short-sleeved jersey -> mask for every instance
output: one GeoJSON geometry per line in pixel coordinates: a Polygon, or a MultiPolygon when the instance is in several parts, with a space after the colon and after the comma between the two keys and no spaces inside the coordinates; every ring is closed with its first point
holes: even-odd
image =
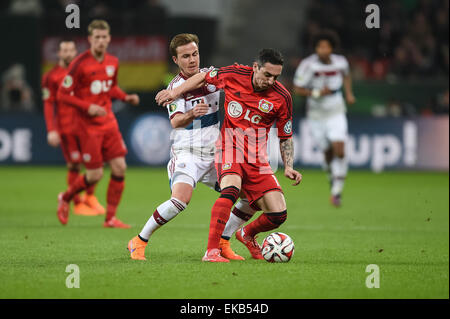
{"type": "Polygon", "coordinates": [[[225,117],[221,132],[221,137],[217,146],[222,152],[222,163],[238,162],[243,160],[247,163],[256,164],[267,163],[267,140],[270,129],[275,122],[279,139],[292,138],[292,99],[288,90],[278,81],[271,87],[263,91],[255,91],[252,83],[253,71],[251,67],[239,65],[234,65],[209,71],[206,75],[205,80],[208,84],[212,84],[225,91],[225,117]],[[229,159],[231,148],[235,158],[229,159]]]}
{"type": "Polygon", "coordinates": [[[61,85],[59,91],[59,95],[63,101],[73,105],[79,109],[80,119],[81,125],[90,129],[105,130],[118,126],[117,122],[111,107],[112,105],[111,98],[125,99],[125,93],[118,88],[117,83],[117,78],[119,63],[117,58],[107,53],[105,55],[103,61],[99,62],[92,54],[90,50],[87,50],[71,62],[68,72],[61,85]],[[91,104],[96,104],[105,108],[108,115],[92,117],[88,115],[87,110],[91,104]]]}
{"type": "MultiPolygon", "coordinates": [[[[209,105],[209,109],[206,114],[196,119],[190,124],[184,128],[178,128],[173,130],[171,134],[171,138],[173,142],[172,149],[175,154],[180,151],[187,151],[202,157],[213,158],[215,145],[220,132],[219,112],[220,90],[211,83],[202,87],[184,94],[172,103],[167,106],[170,120],[178,114],[185,113],[192,109],[199,103],[205,103],[209,105]]],[[[168,84],[168,89],[176,88],[186,81],[186,79],[181,72],[168,84]]],[[[200,70],[200,72],[206,72],[212,70],[212,66],[210,69],[206,68],[200,70]]]]}
{"type": "Polygon", "coordinates": [[[48,132],[53,131],[57,131],[61,133],[70,133],[75,129],[76,125],[77,112],[76,109],[57,100],[57,93],[59,87],[67,73],[68,69],[64,68],[57,64],[43,76],[41,85],[42,87],[42,95],[44,106],[44,113],[47,130],[48,132]]]}
{"type": "Polygon", "coordinates": [[[294,86],[312,89],[321,89],[327,86],[334,94],[323,96],[318,98],[308,97],[307,102],[307,113],[308,117],[317,118],[327,117],[327,116],[338,113],[345,113],[346,107],[342,92],[343,81],[343,77],[349,73],[349,65],[347,60],[343,55],[332,54],[330,57],[332,63],[326,64],[321,62],[317,54],[313,54],[303,60],[297,68],[294,79],[294,86]]]}

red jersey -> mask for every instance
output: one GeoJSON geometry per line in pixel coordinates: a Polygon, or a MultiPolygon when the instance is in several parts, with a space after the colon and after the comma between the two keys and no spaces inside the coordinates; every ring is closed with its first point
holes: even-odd
{"type": "Polygon", "coordinates": [[[262,164],[267,162],[267,140],[270,129],[275,122],[279,139],[292,138],[292,99],[288,90],[278,81],[271,87],[263,91],[255,91],[252,83],[253,71],[251,67],[239,65],[234,65],[212,70],[205,77],[206,82],[224,90],[225,94],[225,117],[221,132],[221,137],[218,141],[218,150],[222,151],[222,163],[239,162],[262,164]],[[231,149],[236,157],[230,158],[231,149]]]}
{"type": "Polygon", "coordinates": [[[48,133],[49,131],[57,131],[61,133],[70,133],[75,129],[76,109],[57,100],[57,93],[59,87],[67,73],[68,69],[64,68],[57,64],[42,77],[42,94],[44,105],[44,114],[48,133]]]}
{"type": "Polygon", "coordinates": [[[78,108],[79,112],[80,124],[84,129],[107,130],[118,126],[117,121],[111,109],[112,103],[110,98],[115,98],[124,100],[126,95],[117,85],[117,78],[119,63],[117,58],[107,53],[105,55],[103,61],[99,62],[92,54],[89,49],[72,61],[69,67],[68,73],[59,89],[58,98],[63,102],[78,108]],[[91,117],[87,112],[91,104],[96,104],[105,108],[107,112],[107,116],[101,116],[91,117]]]}

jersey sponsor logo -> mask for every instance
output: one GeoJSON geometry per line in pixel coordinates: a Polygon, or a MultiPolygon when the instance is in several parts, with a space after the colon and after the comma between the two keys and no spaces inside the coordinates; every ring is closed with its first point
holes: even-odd
{"type": "Polygon", "coordinates": [[[106,74],[110,77],[112,77],[114,75],[115,71],[115,66],[111,65],[107,65],[109,66],[106,66],[106,74]]]}
{"type": "Polygon", "coordinates": [[[50,96],[50,92],[48,88],[46,88],[46,87],[42,89],[42,96],[43,100],[47,100],[50,96]]]}
{"type": "Polygon", "coordinates": [[[229,115],[233,118],[237,118],[241,116],[243,112],[243,108],[241,104],[235,101],[230,101],[228,104],[227,111],[229,115]]]}
{"type": "Polygon", "coordinates": [[[231,169],[232,165],[233,164],[227,163],[222,165],[222,170],[226,170],[231,169]]]}
{"type": "Polygon", "coordinates": [[[244,117],[244,119],[251,122],[251,123],[258,124],[261,120],[262,118],[263,117],[257,114],[254,114],[252,115],[250,110],[248,108],[244,117]]]}
{"type": "Polygon", "coordinates": [[[69,88],[71,87],[73,83],[73,79],[71,75],[67,75],[64,79],[62,84],[64,88],[69,88]]]}
{"type": "Polygon", "coordinates": [[[212,84],[208,84],[206,87],[206,88],[210,93],[211,91],[211,93],[216,91],[216,86],[212,84]]]}
{"type": "Polygon", "coordinates": [[[180,168],[185,168],[186,166],[186,164],[184,163],[179,163],[177,166],[180,168]]]}
{"type": "Polygon", "coordinates": [[[101,93],[102,92],[108,92],[111,88],[113,81],[111,80],[106,80],[102,81],[98,80],[96,80],[91,83],[90,90],[92,94],[97,95],[101,93]]]}
{"type": "Polygon", "coordinates": [[[218,69],[212,69],[214,70],[210,71],[209,76],[212,78],[216,76],[217,76],[218,72],[218,69]]]}
{"type": "Polygon", "coordinates": [[[292,121],[290,120],[288,121],[287,121],[284,127],[284,132],[287,134],[291,134],[292,132],[292,121]]]}
{"type": "Polygon", "coordinates": [[[273,103],[270,102],[264,99],[261,99],[259,102],[259,104],[258,109],[263,112],[265,113],[269,113],[273,108],[273,103]]]}
{"type": "Polygon", "coordinates": [[[170,112],[174,112],[177,108],[177,104],[175,103],[173,103],[169,105],[169,110],[170,112]]]}

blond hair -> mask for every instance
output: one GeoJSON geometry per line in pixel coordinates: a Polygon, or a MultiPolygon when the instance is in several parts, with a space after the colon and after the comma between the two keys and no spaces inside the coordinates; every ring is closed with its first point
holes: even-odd
{"type": "Polygon", "coordinates": [[[176,57],[177,55],[177,48],[180,46],[188,44],[192,42],[196,43],[197,47],[199,43],[199,39],[197,35],[193,34],[185,33],[175,35],[172,39],[169,46],[169,50],[171,55],[176,57]]]}
{"type": "Polygon", "coordinates": [[[100,20],[96,19],[98,20],[94,20],[89,24],[88,29],[88,34],[91,35],[92,35],[94,30],[98,29],[99,30],[107,30],[108,32],[110,31],[110,27],[108,23],[104,20],[100,20]]]}

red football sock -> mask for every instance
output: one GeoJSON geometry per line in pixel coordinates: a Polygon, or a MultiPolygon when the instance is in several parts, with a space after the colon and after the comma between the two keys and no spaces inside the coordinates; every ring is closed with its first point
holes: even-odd
{"type": "Polygon", "coordinates": [[[257,233],[269,231],[278,228],[286,219],[287,214],[285,210],[284,212],[279,213],[275,213],[269,214],[265,213],[261,214],[258,218],[246,226],[244,228],[244,232],[246,236],[254,237],[257,233]]]}
{"type": "Polygon", "coordinates": [[[93,195],[95,190],[96,184],[91,184],[93,185],[89,185],[86,189],[86,194],[90,196],[93,195]]]}
{"type": "Polygon", "coordinates": [[[124,177],[120,177],[112,175],[111,176],[108,187],[107,194],[107,207],[106,220],[108,221],[116,215],[116,211],[121,199],[125,184],[124,177]]]}
{"type": "Polygon", "coordinates": [[[63,194],[63,200],[68,202],[72,200],[76,194],[77,194],[87,188],[89,184],[87,184],[85,175],[79,175],[69,186],[68,190],[63,194]]]}
{"type": "Polygon", "coordinates": [[[219,248],[219,242],[227,221],[228,221],[230,213],[233,203],[230,199],[219,197],[213,206],[211,214],[210,226],[207,249],[219,248]]]}
{"type": "MultiPolygon", "coordinates": [[[[80,175],[80,173],[78,169],[69,169],[67,175],[67,181],[69,188],[70,186],[70,185],[74,183],[74,182],[80,175]]],[[[79,204],[81,202],[80,198],[78,194],[75,194],[73,198],[73,200],[75,204],[79,204]]]]}

